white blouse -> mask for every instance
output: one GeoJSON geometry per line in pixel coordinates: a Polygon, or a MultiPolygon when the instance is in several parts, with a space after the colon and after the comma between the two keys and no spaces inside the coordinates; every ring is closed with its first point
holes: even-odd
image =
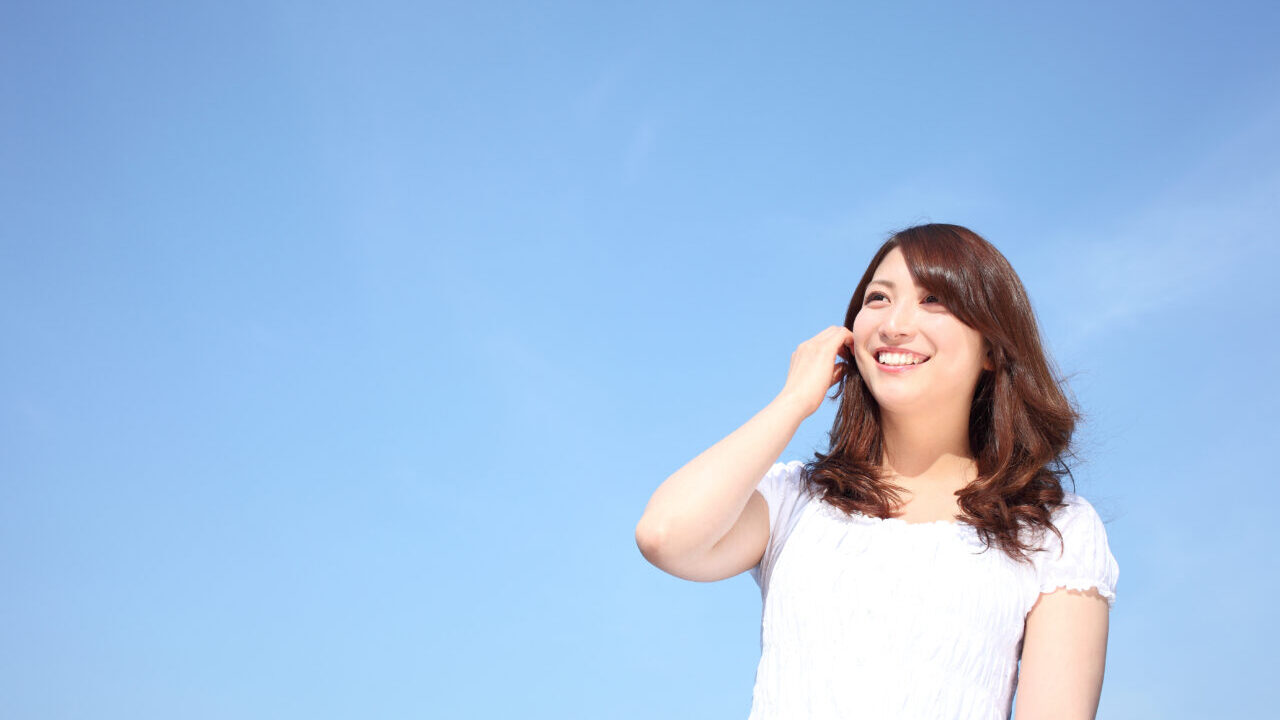
{"type": "Polygon", "coordinates": [[[1069,492],[1051,518],[1064,540],[1049,532],[1034,536],[1046,549],[1033,555],[1034,566],[1016,563],[995,545],[987,550],[972,525],[947,521],[910,523],[898,518],[883,519],[856,513],[850,516],[802,490],[803,461],[776,463],[757,486],[769,506],[770,536],[762,561],[749,571],[762,590],[761,656],[755,679],[750,720],[893,718],[1007,720],[1011,714],[1026,617],[1040,594],[1060,588],[1095,589],[1113,606],[1119,571],[1097,511],[1083,498],[1069,492]]]}

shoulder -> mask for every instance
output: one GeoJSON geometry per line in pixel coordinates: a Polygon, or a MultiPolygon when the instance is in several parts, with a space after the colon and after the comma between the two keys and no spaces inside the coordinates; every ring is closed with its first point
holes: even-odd
{"type": "Polygon", "coordinates": [[[1037,525],[1032,528],[1023,520],[1023,539],[1031,544],[1032,558],[1036,564],[1042,566],[1066,555],[1095,551],[1109,552],[1106,524],[1092,502],[1077,493],[1065,490],[1061,504],[1050,510],[1050,521],[1052,528],[1046,525],[1037,525]]]}
{"type": "Polygon", "coordinates": [[[781,461],[774,464],[769,471],[772,474],[776,474],[787,478],[793,481],[799,481],[806,473],[806,466],[804,460],[795,459],[787,461],[781,461]]]}
{"type": "MultiPolygon", "coordinates": [[[[1084,527],[1103,524],[1101,517],[1092,503],[1084,497],[1071,491],[1064,491],[1062,503],[1050,509],[1050,521],[1059,532],[1065,532],[1064,528],[1070,528],[1074,530],[1084,527]]],[[[1039,527],[1040,533],[1047,533],[1048,537],[1056,540],[1056,535],[1045,527],[1039,527]]]]}
{"type": "Polygon", "coordinates": [[[803,460],[791,460],[773,464],[759,483],[758,489],[767,497],[796,493],[806,485],[807,470],[803,460]]]}
{"type": "Polygon", "coordinates": [[[1094,587],[1111,603],[1114,599],[1114,592],[1119,573],[1118,564],[1111,550],[1106,527],[1099,513],[1090,501],[1071,491],[1064,495],[1063,504],[1051,511],[1051,520],[1058,533],[1045,530],[1041,538],[1040,551],[1033,555],[1043,593],[1063,586],[1079,589],[1094,587]]]}
{"type": "Polygon", "coordinates": [[[798,460],[774,463],[758,484],[757,489],[764,499],[768,510],[769,526],[769,537],[760,561],[752,570],[752,575],[766,593],[772,569],[792,530],[796,527],[811,496],[805,462],[798,460]]]}
{"type": "Polygon", "coordinates": [[[790,473],[794,474],[803,473],[805,465],[805,461],[798,459],[794,459],[787,461],[781,461],[774,464],[773,469],[777,469],[781,468],[790,473]]]}
{"type": "Polygon", "coordinates": [[[813,489],[807,478],[806,463],[800,459],[774,463],[756,487],[764,499],[769,509],[771,528],[777,526],[780,515],[789,515],[807,503],[813,497],[813,489]]]}
{"type": "Polygon", "coordinates": [[[1064,528],[1070,528],[1073,532],[1100,531],[1105,533],[1104,522],[1094,505],[1084,497],[1074,492],[1065,491],[1062,504],[1051,511],[1051,520],[1060,532],[1065,532],[1064,528]]]}

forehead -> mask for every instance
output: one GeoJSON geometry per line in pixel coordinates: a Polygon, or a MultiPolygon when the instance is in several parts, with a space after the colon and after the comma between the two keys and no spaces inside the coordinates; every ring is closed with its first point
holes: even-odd
{"type": "Polygon", "coordinates": [[[868,283],[868,287],[875,286],[882,286],[890,289],[909,288],[916,286],[900,249],[895,247],[884,257],[873,273],[872,280],[868,283]]]}

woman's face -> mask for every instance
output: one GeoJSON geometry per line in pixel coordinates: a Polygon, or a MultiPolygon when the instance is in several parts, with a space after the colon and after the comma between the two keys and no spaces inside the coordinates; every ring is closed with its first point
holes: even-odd
{"type": "Polygon", "coordinates": [[[854,320],[855,361],[860,374],[882,409],[898,412],[939,411],[949,408],[968,410],[982,369],[992,369],[985,341],[979,332],[961,322],[927,289],[915,285],[901,250],[895,247],[881,262],[860,301],[862,306],[854,320]],[[904,353],[911,361],[925,360],[916,364],[902,365],[904,353]],[[878,357],[884,347],[893,350],[889,357],[878,357]]]}

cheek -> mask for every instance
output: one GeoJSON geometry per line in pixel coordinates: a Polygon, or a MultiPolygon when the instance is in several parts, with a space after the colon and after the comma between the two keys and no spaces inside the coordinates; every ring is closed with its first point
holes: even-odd
{"type": "Polygon", "coordinates": [[[861,312],[855,319],[851,331],[856,339],[861,340],[865,339],[873,328],[874,322],[866,312],[861,312]]]}
{"type": "Polygon", "coordinates": [[[872,339],[872,334],[865,328],[855,326],[852,331],[853,335],[853,347],[849,350],[860,360],[867,351],[872,339]]]}

